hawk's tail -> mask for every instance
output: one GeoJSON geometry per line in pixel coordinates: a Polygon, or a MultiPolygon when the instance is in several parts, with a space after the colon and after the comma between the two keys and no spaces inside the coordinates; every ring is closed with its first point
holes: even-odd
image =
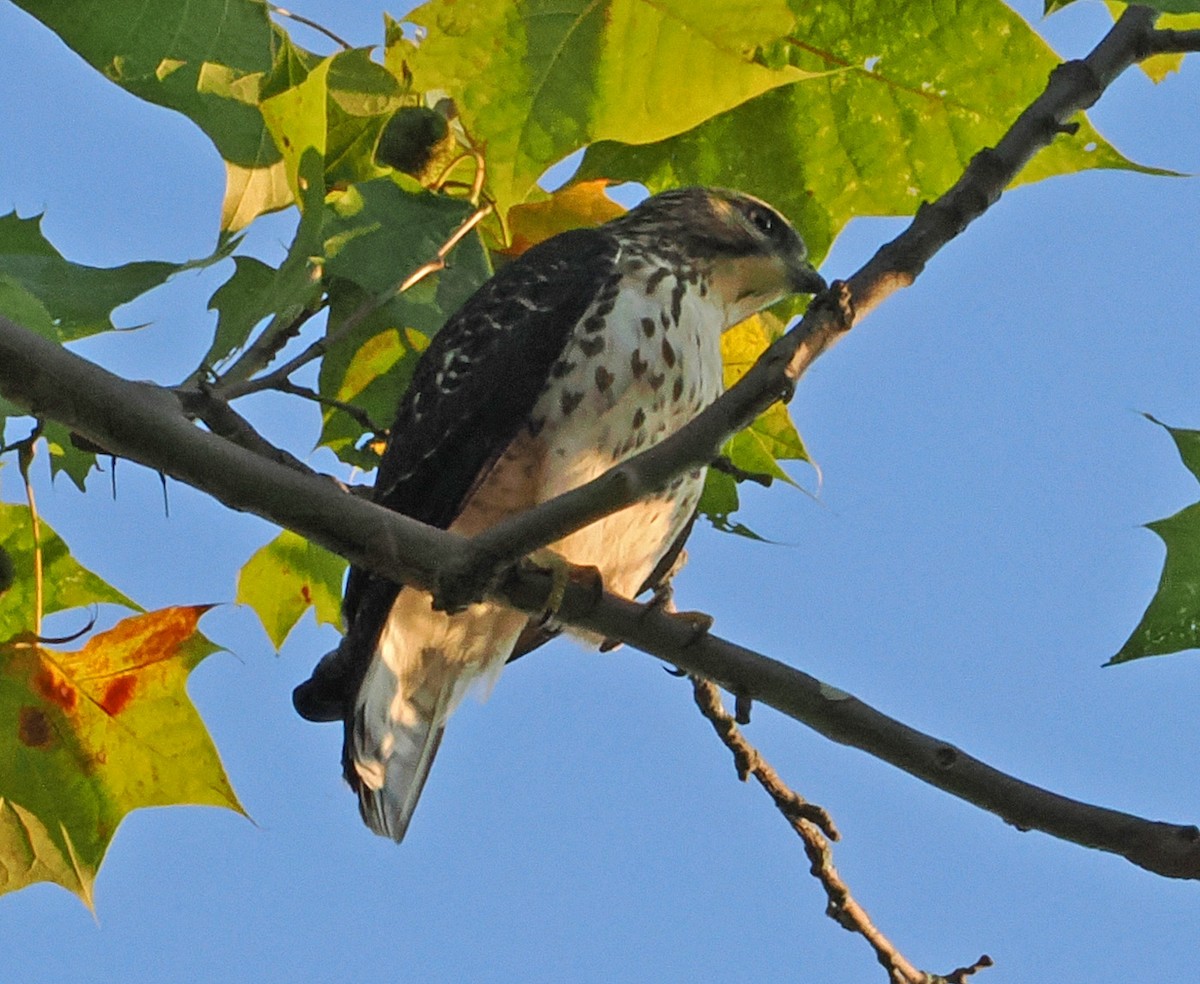
{"type": "Polygon", "coordinates": [[[381,660],[375,659],[368,670],[351,713],[347,718],[343,759],[346,778],[358,795],[361,815],[365,823],[376,833],[399,842],[403,839],[441,741],[454,687],[446,684],[435,694],[423,688],[406,701],[399,697],[397,680],[381,660]]]}

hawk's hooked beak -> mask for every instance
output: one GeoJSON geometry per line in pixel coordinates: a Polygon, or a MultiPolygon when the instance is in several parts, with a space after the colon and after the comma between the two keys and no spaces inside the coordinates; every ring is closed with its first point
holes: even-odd
{"type": "Polygon", "coordinates": [[[788,264],[789,285],[793,293],[817,294],[826,290],[828,286],[826,282],[811,264],[806,261],[794,261],[788,264]]]}

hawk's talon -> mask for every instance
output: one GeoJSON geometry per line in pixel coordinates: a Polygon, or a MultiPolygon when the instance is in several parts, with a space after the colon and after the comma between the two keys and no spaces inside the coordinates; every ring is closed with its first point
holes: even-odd
{"type": "Polygon", "coordinates": [[[551,584],[544,606],[535,623],[539,628],[547,626],[555,620],[563,603],[568,585],[573,581],[589,591],[595,603],[604,593],[603,579],[598,568],[591,565],[573,565],[553,550],[544,547],[530,555],[529,560],[550,576],[551,584]]]}
{"type": "Polygon", "coordinates": [[[530,555],[530,560],[542,570],[549,574],[551,583],[544,606],[536,621],[537,627],[545,627],[554,619],[561,607],[570,578],[569,564],[560,555],[548,549],[541,549],[530,555]]]}
{"type": "Polygon", "coordinates": [[[669,577],[654,587],[651,598],[647,601],[641,617],[645,616],[653,612],[675,613],[673,580],[669,577]]]}

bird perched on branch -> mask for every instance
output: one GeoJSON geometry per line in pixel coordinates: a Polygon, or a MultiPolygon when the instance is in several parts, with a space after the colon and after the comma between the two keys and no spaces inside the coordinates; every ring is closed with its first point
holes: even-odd
{"type": "MultiPolygon", "coordinates": [[[[533,247],[486,282],[443,327],[423,354],[398,412],[376,479],[374,501],[425,523],[469,536],[595,477],[681,428],[721,394],[720,334],[738,322],[789,294],[821,291],[826,285],[807,260],[805,245],[788,221],[763,201],[725,189],[687,188],[654,195],[628,213],[600,227],[566,232],[533,247]]],[[[487,600],[453,614],[435,610],[429,593],[352,568],[344,600],[345,639],[294,693],[296,708],[306,719],[344,721],[344,775],[358,795],[362,817],[373,832],[402,840],[452,710],[473,681],[491,682],[516,649],[537,643],[527,615],[487,600]]],[[[655,585],[676,558],[690,529],[705,478],[701,469],[675,479],[667,488],[558,541],[553,548],[563,559],[598,569],[607,590],[629,598],[655,585]]]]}

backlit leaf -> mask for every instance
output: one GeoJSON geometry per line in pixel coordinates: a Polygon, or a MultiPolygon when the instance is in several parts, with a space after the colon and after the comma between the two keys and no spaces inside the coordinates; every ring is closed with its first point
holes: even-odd
{"type": "MultiPolygon", "coordinates": [[[[82,566],[71,556],[66,544],[45,521],[39,523],[43,562],[43,609],[46,614],[73,608],[109,603],[140,611],[140,607],[122,593],[82,566]]],[[[14,584],[0,598],[0,641],[28,630],[33,622],[34,592],[34,546],[28,506],[0,503],[0,548],[8,555],[15,572],[14,584]]]]}
{"type": "MultiPolygon", "coordinates": [[[[1136,64],[1156,84],[1162,82],[1169,74],[1179,71],[1185,57],[1183,53],[1155,55],[1141,60],[1136,64]]],[[[1200,30],[1200,13],[1165,13],[1155,23],[1155,28],[1169,30],[1200,30]]],[[[1107,0],[1106,5],[1115,20],[1126,10],[1127,4],[1107,0]]],[[[1188,9],[1200,12],[1200,0],[1196,1],[1188,9]]],[[[1053,11],[1047,10],[1047,14],[1053,11]]]]}
{"type": "MultiPolygon", "coordinates": [[[[1158,588],[1139,624],[1124,645],[1109,661],[1109,665],[1149,656],[1167,654],[1200,647],[1200,503],[1196,503],[1165,519],[1149,523],[1147,527],[1163,540],[1167,553],[1158,588]]],[[[1174,440],[1184,465],[1200,480],[1200,431],[1172,428],[1147,415],[1150,420],[1163,426],[1174,440]]]]}
{"type": "Polygon", "coordinates": [[[608,183],[605,179],[572,184],[543,198],[514,206],[508,214],[510,246],[500,251],[503,255],[515,257],[540,242],[562,232],[599,225],[623,214],[626,210],[604,193],[608,183]]]}
{"type": "MultiPolygon", "coordinates": [[[[776,402],[748,427],[731,438],[721,451],[734,466],[746,472],[796,484],[778,462],[785,460],[809,460],[804,444],[792,421],[785,405],[776,402]]],[[[762,312],[733,327],[721,337],[725,388],[731,387],[746,373],[766,348],[782,334],[784,325],[771,312],[762,312]]],[[[730,516],[739,506],[737,483],[734,477],[710,467],[698,510],[718,529],[757,539],[763,539],[741,523],[732,523],[730,516]]]]}
{"type": "Polygon", "coordinates": [[[210,138],[227,164],[227,191],[222,213],[223,229],[240,229],[256,215],[286,205],[275,170],[281,155],[266,132],[257,105],[260,82],[285,52],[285,35],[269,21],[268,5],[256,0],[191,0],[183,5],[171,0],[17,0],[17,4],[44,23],[107,78],[144,100],[176,110],[191,118],[210,138]]]}
{"type": "MultiPolygon", "coordinates": [[[[389,176],[362,182],[329,195],[324,228],[327,282],[331,299],[331,331],[371,299],[385,296],[413,271],[436,257],[440,248],[471,211],[470,204],[425,191],[405,177],[403,185],[389,176]]],[[[477,235],[470,234],[453,249],[445,269],[430,276],[361,319],[357,326],[330,348],[322,362],[318,384],[322,396],[357,404],[381,427],[388,428],[417,357],[426,342],[490,274],[487,258],[477,235]]],[[[365,469],[373,468],[378,456],[359,447],[364,427],[340,409],[326,408],[320,444],[330,446],[346,462],[365,469]]]]}
{"type": "MultiPolygon", "coordinates": [[[[997,141],[1014,119],[1042,90],[1059,57],[1013,10],[993,0],[966,0],[953,4],[898,4],[884,0],[845,0],[817,5],[795,5],[799,13],[789,39],[770,49],[769,58],[815,70],[840,67],[843,71],[768,92],[678,136],[647,145],[625,136],[622,143],[600,142],[588,149],[578,179],[604,178],[645,183],[652,191],[693,184],[733,187],[765,198],[794,220],[818,262],[850,217],[862,215],[907,215],[951,186],[975,152],[997,141]]],[[[1083,169],[1137,167],[1113,149],[1083,118],[1075,136],[1060,136],[1028,164],[1018,183],[1083,169]]]]}
{"type": "Polygon", "coordinates": [[[163,262],[136,262],[113,268],[96,268],[67,261],[41,233],[41,216],[22,219],[14,213],[0,216],[0,311],[25,327],[58,341],[69,341],[115,328],[110,318],[112,310],[166,281],[171,275],[193,264],[175,264],[163,262]],[[49,323],[32,307],[32,297],[49,318],[49,323]]]}
{"type": "Polygon", "coordinates": [[[288,634],[308,609],[312,608],[318,623],[339,626],[340,620],[341,582],[347,565],[345,560],[289,531],[283,531],[279,536],[257,551],[242,568],[239,574],[236,602],[250,606],[258,616],[269,638],[277,650],[281,648],[288,634]]]}
{"type": "Polygon", "coordinates": [[[90,639],[80,651],[60,653],[19,637],[0,644],[0,742],[11,752],[0,759],[0,892],[13,891],[39,880],[62,884],[91,906],[93,883],[111,839],[124,816],[135,808],[185,803],[221,806],[242,812],[203,723],[186,694],[187,675],[216,648],[196,630],[206,606],[168,609],[132,617],[90,639]]]}
{"type": "Polygon", "coordinates": [[[620,139],[633,143],[662,140],[766,91],[807,77],[797,66],[766,67],[759,56],[760,47],[776,42],[791,30],[793,19],[784,0],[553,0],[431,0],[404,18],[426,33],[417,46],[393,36],[403,55],[389,54],[389,64],[404,62],[420,90],[444,90],[454,99],[467,131],[488,153],[488,187],[503,213],[525,197],[546,167],[596,139],[620,139]]]}

